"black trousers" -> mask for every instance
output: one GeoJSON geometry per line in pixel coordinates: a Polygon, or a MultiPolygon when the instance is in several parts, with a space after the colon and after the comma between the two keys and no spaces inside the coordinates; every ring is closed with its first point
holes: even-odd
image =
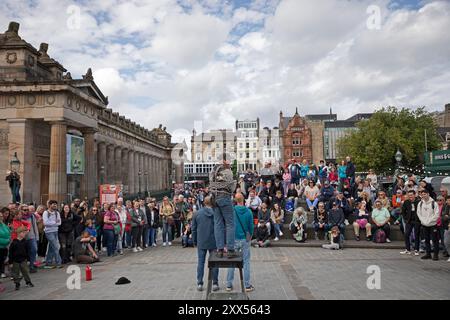
{"type": "Polygon", "coordinates": [[[136,227],[132,227],[131,234],[132,232],[132,248],[141,247],[142,239],[143,227],[141,226],[134,226],[136,227]]]}
{"type": "Polygon", "coordinates": [[[74,238],[74,235],[73,230],[72,232],[66,233],[58,233],[60,245],[60,255],[63,261],[64,262],[68,262],[70,259],[72,252],[72,246],[74,238]]]}
{"type": "Polygon", "coordinates": [[[427,254],[431,254],[431,244],[430,240],[434,241],[433,242],[433,251],[435,255],[438,255],[439,251],[439,230],[437,226],[425,227],[427,226],[422,226],[421,228],[423,229],[425,240],[426,252],[427,254]]]}
{"type": "Polygon", "coordinates": [[[40,238],[38,244],[38,256],[41,257],[45,257],[46,255],[48,243],[48,241],[44,233],[40,238]]]}
{"type": "Polygon", "coordinates": [[[8,255],[8,249],[6,248],[1,248],[0,251],[0,273],[5,273],[5,261],[8,255]]]}
{"type": "Polygon", "coordinates": [[[410,223],[405,223],[405,235],[404,233],[405,241],[405,246],[406,250],[411,250],[411,244],[410,237],[412,233],[413,229],[414,231],[414,249],[415,251],[419,251],[420,241],[420,225],[419,223],[415,223],[409,224],[410,223]]]}
{"type": "Polygon", "coordinates": [[[385,232],[387,240],[388,239],[390,239],[390,225],[387,223],[380,227],[376,226],[378,225],[372,224],[372,233],[374,236],[374,242],[375,240],[376,231],[379,229],[381,229],[385,232]]]}
{"type": "Polygon", "coordinates": [[[173,234],[173,238],[177,238],[181,236],[182,229],[181,231],[180,227],[181,229],[181,220],[176,220],[175,218],[174,222],[175,221],[174,227],[175,229],[173,234]]]}

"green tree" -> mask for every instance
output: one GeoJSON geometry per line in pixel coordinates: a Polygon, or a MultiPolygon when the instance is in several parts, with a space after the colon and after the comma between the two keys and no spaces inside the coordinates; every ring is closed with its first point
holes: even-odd
{"type": "Polygon", "coordinates": [[[232,163],[231,169],[233,173],[233,175],[235,178],[236,180],[237,176],[237,168],[238,168],[237,164],[237,160],[234,160],[232,163]]]}
{"type": "Polygon", "coordinates": [[[402,165],[405,167],[415,167],[423,163],[423,154],[425,151],[425,141],[424,134],[427,129],[427,135],[428,151],[436,150],[440,148],[440,141],[437,131],[437,127],[433,120],[431,115],[422,108],[415,110],[405,108],[399,109],[395,107],[388,107],[376,111],[370,119],[358,122],[357,125],[358,130],[354,130],[348,135],[338,140],[337,145],[339,158],[342,159],[349,154],[356,165],[358,171],[365,171],[371,168],[379,172],[392,172],[396,165],[395,156],[397,149],[403,154],[402,165]]]}

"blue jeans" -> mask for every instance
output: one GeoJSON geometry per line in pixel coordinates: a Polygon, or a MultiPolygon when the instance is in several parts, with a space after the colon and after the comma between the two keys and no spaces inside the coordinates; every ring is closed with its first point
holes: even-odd
{"type": "Polygon", "coordinates": [[[27,239],[27,244],[29,252],[29,256],[30,268],[31,269],[35,268],[34,264],[36,260],[37,250],[37,240],[35,239],[29,239],[28,241],[27,239]]]}
{"type": "Polygon", "coordinates": [[[131,247],[131,241],[132,243],[131,238],[132,238],[131,231],[127,231],[124,233],[123,240],[123,245],[124,243],[123,247],[129,247],[127,248],[131,247]]]}
{"type": "Polygon", "coordinates": [[[116,246],[118,238],[118,235],[115,235],[113,230],[105,229],[104,230],[104,234],[107,250],[107,255],[110,256],[116,251],[116,246]]]}
{"type": "Polygon", "coordinates": [[[61,265],[62,261],[59,253],[60,247],[58,236],[58,232],[56,231],[57,232],[53,232],[47,233],[45,234],[48,241],[48,247],[46,259],[46,263],[51,265],[54,259],[57,265],[61,265]]]}
{"type": "MultiPolygon", "coordinates": [[[[250,281],[250,242],[244,239],[237,239],[235,242],[235,250],[240,251],[242,252],[243,256],[243,264],[244,264],[243,268],[244,284],[247,289],[251,286],[250,281]]],[[[233,282],[234,278],[234,268],[230,268],[228,269],[227,278],[227,287],[232,287],[233,282]]]]}
{"type": "Polygon", "coordinates": [[[230,250],[235,247],[235,234],[234,213],[233,204],[231,198],[225,197],[220,198],[216,199],[216,206],[214,209],[214,233],[216,241],[217,249],[224,249],[226,239],[227,248],[230,250]]]}
{"type": "Polygon", "coordinates": [[[168,223],[164,222],[163,225],[163,232],[162,236],[164,244],[166,242],[170,242],[172,238],[172,225],[171,227],[168,223]]]}
{"type": "Polygon", "coordinates": [[[316,208],[317,205],[319,200],[317,197],[312,203],[309,199],[306,199],[306,200],[308,207],[308,208],[312,207],[316,208]]]}
{"type": "Polygon", "coordinates": [[[282,224],[273,223],[275,224],[273,224],[275,231],[275,233],[276,237],[280,237],[281,228],[282,224]]]}
{"type": "MultiPolygon", "coordinates": [[[[207,252],[209,251],[210,256],[211,255],[213,254],[215,250],[213,249],[208,249],[210,250],[205,249],[201,249],[197,248],[198,255],[197,276],[197,285],[203,285],[204,268],[206,257],[207,252]]],[[[218,281],[219,269],[217,268],[213,268],[213,284],[217,284],[218,286],[218,281]]]]}
{"type": "Polygon", "coordinates": [[[156,244],[156,234],[157,228],[150,227],[148,231],[148,245],[151,246],[154,244],[156,244]]]}

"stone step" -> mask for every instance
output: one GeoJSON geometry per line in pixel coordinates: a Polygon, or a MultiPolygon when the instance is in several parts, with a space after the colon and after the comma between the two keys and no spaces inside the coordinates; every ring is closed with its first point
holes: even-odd
{"type": "MultiPolygon", "coordinates": [[[[393,241],[390,243],[385,243],[381,244],[370,241],[363,240],[359,241],[353,240],[345,240],[344,243],[344,248],[353,248],[376,249],[395,249],[399,250],[404,249],[404,242],[400,241],[393,241]]],[[[299,243],[291,239],[281,239],[278,241],[271,241],[270,246],[273,247],[316,247],[320,248],[324,244],[328,244],[328,241],[320,240],[308,240],[303,243],[299,243]]]]}

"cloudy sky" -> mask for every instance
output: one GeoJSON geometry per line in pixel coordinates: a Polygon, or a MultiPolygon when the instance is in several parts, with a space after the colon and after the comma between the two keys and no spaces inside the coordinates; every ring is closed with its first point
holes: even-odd
{"type": "Polygon", "coordinates": [[[329,0],[111,0],[106,1],[32,0],[0,0],[0,28],[6,30],[9,20],[21,23],[20,35],[37,48],[41,42],[49,42],[49,54],[63,64],[75,77],[80,77],[92,66],[95,81],[110,101],[110,108],[149,128],[162,124],[178,137],[191,131],[196,121],[202,121],[203,129],[233,127],[235,119],[260,118],[264,126],[277,126],[280,109],[286,114],[293,114],[297,106],[301,114],[328,113],[331,106],[341,120],[359,112],[370,112],[379,107],[390,105],[410,107],[426,106],[430,110],[441,110],[450,100],[450,1],[396,0],[355,0],[351,1],[329,0]]]}

